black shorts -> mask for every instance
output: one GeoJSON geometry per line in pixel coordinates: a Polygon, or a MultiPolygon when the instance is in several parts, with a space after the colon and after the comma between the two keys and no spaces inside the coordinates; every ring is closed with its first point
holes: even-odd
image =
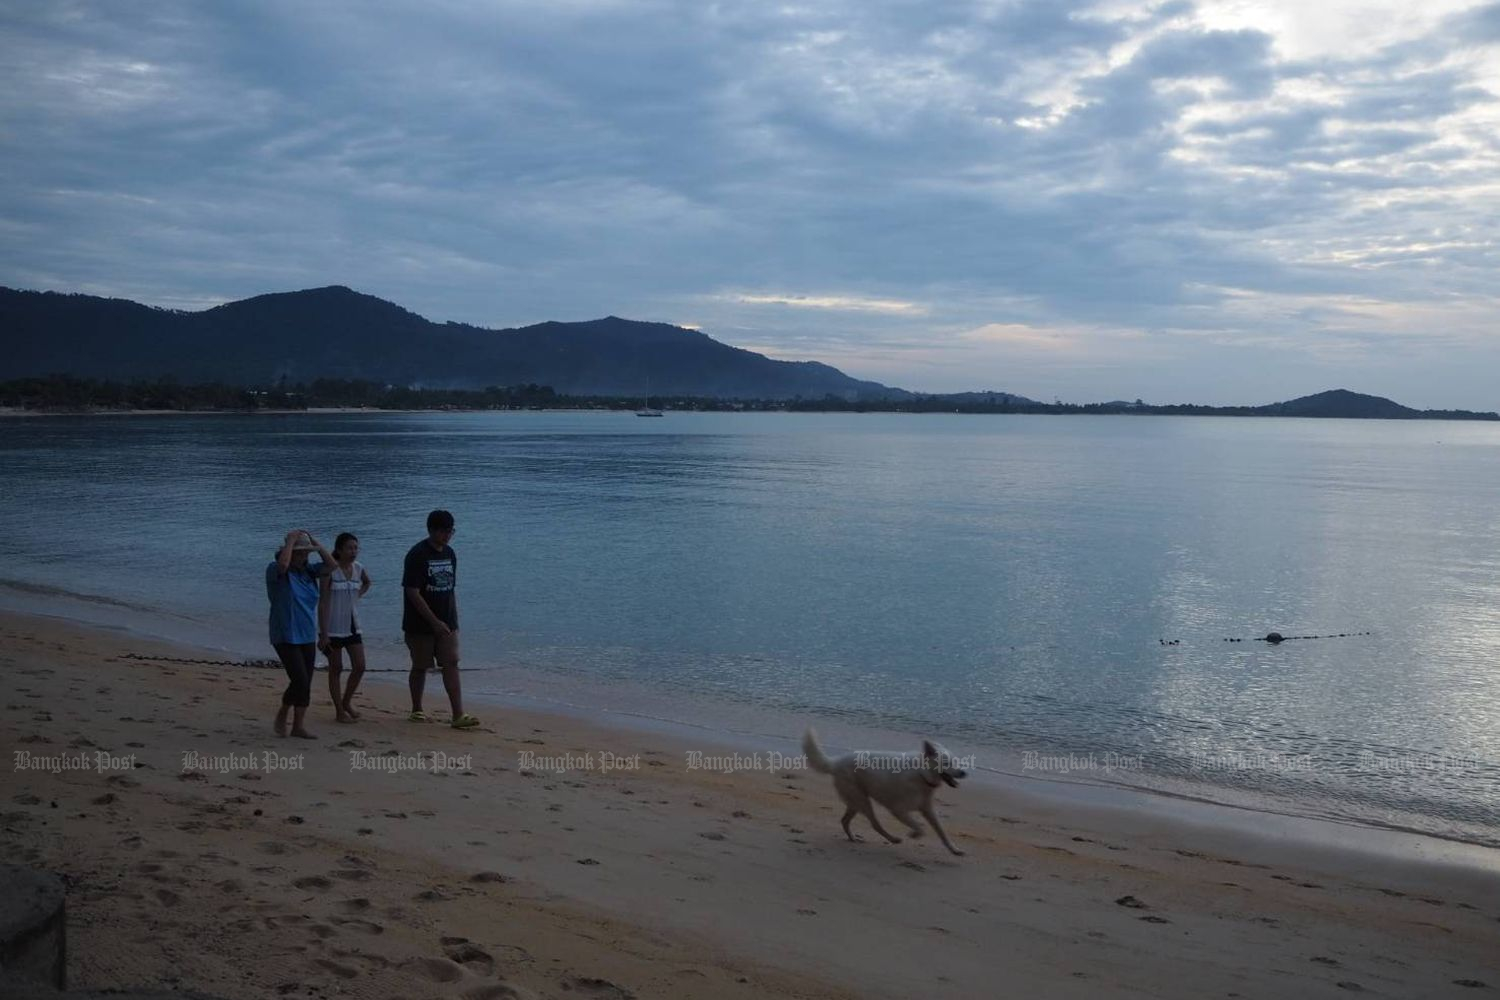
{"type": "Polygon", "coordinates": [[[328,642],[331,648],[340,649],[362,645],[362,636],[357,632],[347,636],[329,637],[328,642]]]}

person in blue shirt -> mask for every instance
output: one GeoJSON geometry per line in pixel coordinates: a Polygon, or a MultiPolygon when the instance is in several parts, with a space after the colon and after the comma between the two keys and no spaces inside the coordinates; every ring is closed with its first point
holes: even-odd
{"type": "Polygon", "coordinates": [[[269,625],[270,640],[290,679],[273,726],[278,736],[287,736],[287,715],[291,714],[291,736],[309,739],[316,738],[304,726],[316,661],[319,622],[318,607],[321,574],[334,564],[333,557],[308,531],[296,529],[287,533],[281,548],[266,569],[266,589],[270,604],[269,625]],[[323,562],[309,564],[308,553],[317,550],[323,562]]]}

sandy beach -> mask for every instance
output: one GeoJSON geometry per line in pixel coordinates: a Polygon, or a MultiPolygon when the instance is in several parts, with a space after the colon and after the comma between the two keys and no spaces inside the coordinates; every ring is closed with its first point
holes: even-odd
{"type": "Polygon", "coordinates": [[[485,725],[473,733],[407,722],[399,686],[369,685],[360,722],[336,726],[315,686],[316,742],[275,738],[269,723],[285,679],[279,671],[174,662],[208,653],[54,619],[3,613],[1,665],[12,680],[3,704],[4,773],[0,841],[15,862],[62,872],[69,882],[69,984],[94,989],[157,984],[227,996],[466,997],[1218,997],[1475,996],[1500,987],[1500,862],[1471,867],[1294,845],[1145,814],[1132,818],[1007,797],[978,786],[942,791],[938,812],[966,857],[950,857],[933,836],[896,845],[846,842],[827,777],[795,769],[720,771],[687,767],[688,753],[714,747],[569,717],[478,705],[485,725]]]}

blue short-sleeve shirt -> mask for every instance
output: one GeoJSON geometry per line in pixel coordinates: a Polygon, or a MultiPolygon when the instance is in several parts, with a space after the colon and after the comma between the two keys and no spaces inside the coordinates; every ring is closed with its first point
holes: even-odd
{"type": "Polygon", "coordinates": [[[266,569],[266,589],[270,604],[269,623],[270,640],[273,645],[283,643],[299,644],[316,643],[318,635],[318,604],[322,563],[310,563],[282,572],[274,559],[266,569]]]}

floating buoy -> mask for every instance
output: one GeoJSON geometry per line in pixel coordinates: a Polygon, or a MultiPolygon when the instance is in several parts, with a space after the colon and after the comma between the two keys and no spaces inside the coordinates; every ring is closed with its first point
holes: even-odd
{"type": "Polygon", "coordinates": [[[1284,637],[1278,632],[1272,631],[1265,636],[1264,641],[1273,644],[1277,644],[1284,641],[1284,637]]]}

